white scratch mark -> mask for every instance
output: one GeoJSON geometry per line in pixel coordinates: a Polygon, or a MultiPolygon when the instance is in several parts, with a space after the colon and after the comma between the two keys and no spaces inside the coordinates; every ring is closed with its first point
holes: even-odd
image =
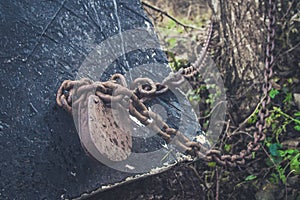
{"type": "Polygon", "coordinates": [[[118,13],[118,9],[117,5],[116,0],[113,0],[114,5],[114,9],[117,22],[118,26],[118,31],[120,36],[121,42],[121,46],[122,50],[123,58],[125,62],[127,69],[122,66],[121,65],[122,69],[122,70],[125,74],[128,70],[130,81],[132,81],[132,77],[130,72],[129,69],[130,69],[129,64],[126,58],[126,55],[124,45],[124,40],[121,27],[120,19],[118,13]]]}

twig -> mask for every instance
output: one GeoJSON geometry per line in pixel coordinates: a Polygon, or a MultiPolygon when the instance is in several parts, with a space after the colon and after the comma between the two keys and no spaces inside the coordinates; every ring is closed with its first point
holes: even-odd
{"type": "Polygon", "coordinates": [[[193,171],[199,180],[202,181],[202,179],[195,167],[196,166],[190,165],[189,166],[193,171]]]}
{"type": "Polygon", "coordinates": [[[216,195],[215,199],[218,200],[219,200],[219,194],[220,184],[219,186],[220,181],[219,176],[218,168],[217,166],[215,170],[216,172],[216,195]]]}
{"type": "Polygon", "coordinates": [[[283,112],[282,111],[280,108],[274,106],[273,108],[274,110],[275,111],[282,115],[286,118],[289,119],[297,124],[300,124],[300,120],[298,120],[283,112]]]}
{"type": "Polygon", "coordinates": [[[185,195],[185,193],[184,188],[179,178],[178,179],[178,174],[177,176],[176,172],[174,172],[175,177],[179,184],[181,188],[183,198],[185,195]]]}
{"type": "Polygon", "coordinates": [[[166,11],[162,10],[159,8],[149,4],[143,1],[142,0],[142,5],[151,9],[162,14],[163,15],[164,15],[172,20],[181,26],[186,30],[188,28],[197,30],[201,30],[199,28],[189,25],[183,23],[178,20],[174,17],[169,14],[166,11]]]}
{"type": "Polygon", "coordinates": [[[226,128],[224,132],[223,133],[223,134],[220,145],[220,149],[223,149],[226,141],[225,141],[227,138],[227,134],[229,130],[230,126],[230,119],[224,122],[226,124],[226,128]]]}
{"type": "Polygon", "coordinates": [[[294,46],[282,53],[276,56],[276,58],[274,62],[276,62],[277,59],[278,61],[279,57],[282,57],[287,54],[294,50],[299,46],[300,46],[300,42],[298,43],[294,46]]]}
{"type": "Polygon", "coordinates": [[[250,137],[250,138],[254,138],[252,137],[254,136],[245,131],[239,131],[235,132],[236,133],[229,135],[231,136],[240,134],[244,134],[250,137]]]}
{"type": "Polygon", "coordinates": [[[198,120],[199,122],[199,120],[209,118],[216,108],[222,103],[227,103],[227,101],[221,101],[217,103],[212,109],[209,114],[203,117],[199,117],[198,120]]]}
{"type": "MultiPolygon", "coordinates": [[[[287,184],[285,184],[285,199],[287,200],[288,198],[287,184]]],[[[288,174],[286,178],[287,179],[288,179],[290,175],[294,172],[295,172],[295,170],[291,170],[288,174]]]]}
{"type": "Polygon", "coordinates": [[[272,168],[276,167],[277,165],[274,161],[271,156],[264,147],[263,145],[262,148],[265,153],[273,164],[272,168]]]}
{"type": "Polygon", "coordinates": [[[289,6],[285,14],[281,19],[282,22],[286,16],[290,13],[290,9],[291,9],[294,3],[294,0],[293,0],[289,6]]]}
{"type": "Polygon", "coordinates": [[[238,128],[234,130],[230,136],[236,134],[236,132],[237,132],[247,124],[249,119],[251,118],[254,113],[255,115],[255,112],[259,107],[262,103],[263,101],[266,97],[265,95],[262,99],[261,97],[261,100],[257,105],[253,112],[241,123],[239,124],[238,128]]]}

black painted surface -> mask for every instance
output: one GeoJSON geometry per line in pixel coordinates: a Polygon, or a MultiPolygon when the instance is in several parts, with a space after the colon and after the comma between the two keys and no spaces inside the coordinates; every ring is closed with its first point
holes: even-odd
{"type": "MultiPolygon", "coordinates": [[[[117,0],[117,13],[113,1],[109,0],[82,1],[64,0],[9,0],[0,2],[0,83],[1,98],[0,103],[0,167],[0,199],[53,199],[77,197],[84,192],[89,192],[107,184],[121,181],[130,175],[107,167],[87,156],[81,146],[72,118],[55,104],[55,92],[64,79],[75,79],[78,70],[86,56],[93,50],[93,46],[118,33],[118,20],[119,18],[122,31],[140,27],[146,27],[145,22],[149,20],[145,15],[138,0],[117,0]]],[[[112,68],[118,70],[122,66],[136,66],[140,64],[153,62],[166,63],[164,55],[160,49],[137,52],[127,57],[129,65],[125,64],[123,57],[112,64],[112,68]]],[[[109,77],[101,77],[105,80],[109,77]]]]}

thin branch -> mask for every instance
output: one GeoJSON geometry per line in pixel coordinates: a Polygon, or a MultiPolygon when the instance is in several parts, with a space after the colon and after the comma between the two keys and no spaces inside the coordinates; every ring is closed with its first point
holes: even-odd
{"type": "Polygon", "coordinates": [[[215,199],[218,200],[219,200],[219,194],[220,184],[220,180],[219,175],[220,177],[218,168],[217,166],[215,170],[216,172],[216,194],[215,199]]]}
{"type": "Polygon", "coordinates": [[[287,54],[291,52],[297,48],[299,45],[300,47],[300,42],[298,43],[297,44],[286,51],[276,56],[276,58],[274,62],[276,62],[276,60],[280,57],[282,57],[287,54]]]}
{"type": "Polygon", "coordinates": [[[198,121],[202,119],[205,119],[210,117],[214,111],[219,105],[223,103],[227,103],[227,101],[221,101],[217,103],[212,109],[209,114],[203,117],[198,117],[198,121]]]}
{"type": "Polygon", "coordinates": [[[166,11],[162,10],[159,8],[149,4],[143,1],[142,0],[142,5],[151,9],[162,14],[163,15],[164,15],[172,20],[184,28],[185,30],[189,28],[192,29],[199,30],[201,29],[194,26],[185,24],[181,22],[174,17],[169,14],[166,11]]]}
{"type": "MultiPolygon", "coordinates": [[[[288,199],[288,195],[287,184],[285,184],[285,199],[287,200],[288,199]]],[[[293,170],[290,171],[286,177],[287,180],[291,174],[295,172],[294,168],[293,170]]]]}
{"type": "Polygon", "coordinates": [[[263,101],[266,97],[265,95],[262,99],[261,97],[261,100],[257,105],[253,112],[241,123],[239,125],[237,129],[232,132],[233,133],[229,135],[231,136],[234,135],[239,131],[245,126],[246,126],[246,125],[251,117],[255,114],[255,112],[259,107],[262,103],[263,101]]]}
{"type": "Polygon", "coordinates": [[[285,14],[281,19],[282,22],[284,19],[284,17],[285,19],[288,14],[289,14],[292,7],[294,3],[294,0],[293,0],[289,6],[285,14]]]}

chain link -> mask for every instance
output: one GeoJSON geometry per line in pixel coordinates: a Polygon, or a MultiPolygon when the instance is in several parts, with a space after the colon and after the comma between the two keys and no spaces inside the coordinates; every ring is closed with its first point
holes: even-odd
{"type": "Polygon", "coordinates": [[[275,15],[276,9],[276,4],[275,0],[268,0],[268,21],[267,34],[266,57],[264,71],[263,97],[260,110],[258,114],[258,120],[256,124],[256,130],[253,135],[254,139],[248,143],[247,148],[241,151],[237,154],[224,155],[221,150],[213,149],[209,149],[200,143],[194,141],[190,141],[184,134],[177,130],[168,126],[159,115],[147,109],[144,103],[146,99],[150,99],[159,95],[163,94],[168,91],[170,87],[175,87],[181,85],[186,79],[190,80],[199,75],[199,69],[206,59],[209,44],[212,36],[213,28],[213,24],[209,27],[208,37],[198,60],[188,68],[182,69],[175,73],[172,73],[160,83],[156,83],[148,78],[136,78],[128,89],[124,76],[120,74],[115,74],[106,82],[94,82],[88,79],[83,79],[75,81],[68,80],[64,81],[58,90],[56,100],[58,105],[62,107],[70,113],[72,112],[72,106],[80,101],[85,100],[90,92],[94,92],[99,98],[108,104],[114,102],[128,109],[130,114],[136,118],[144,125],[152,129],[164,139],[168,143],[175,144],[178,149],[187,153],[195,157],[200,158],[206,161],[213,161],[220,165],[233,167],[244,164],[246,159],[250,159],[253,152],[260,150],[260,142],[264,141],[265,137],[264,130],[268,127],[265,120],[269,115],[268,105],[270,102],[270,98],[268,94],[272,86],[270,80],[273,73],[274,56],[275,38],[275,27],[276,19],[275,15]],[[75,95],[80,98],[75,99],[74,96],[75,95]]]}

